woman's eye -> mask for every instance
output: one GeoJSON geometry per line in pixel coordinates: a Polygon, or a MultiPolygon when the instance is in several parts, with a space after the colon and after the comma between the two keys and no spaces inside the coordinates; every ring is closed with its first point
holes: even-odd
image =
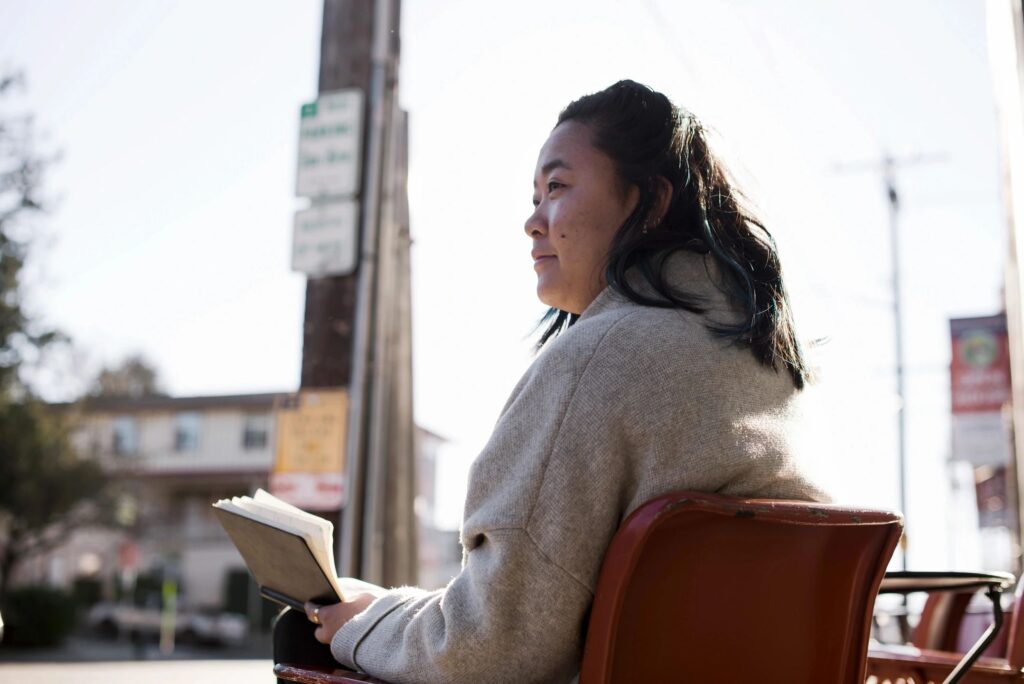
{"type": "Polygon", "coordinates": [[[552,192],[559,188],[564,187],[564,184],[556,181],[550,181],[547,185],[548,193],[552,192]]]}

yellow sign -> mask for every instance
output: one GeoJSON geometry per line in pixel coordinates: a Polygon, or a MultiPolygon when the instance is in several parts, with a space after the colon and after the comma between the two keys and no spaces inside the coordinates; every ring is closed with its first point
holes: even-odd
{"type": "Polygon", "coordinates": [[[303,390],[280,401],[275,409],[277,434],[274,473],[343,473],[345,465],[344,457],[348,411],[348,394],[346,390],[331,389],[319,390],[303,390]]]}

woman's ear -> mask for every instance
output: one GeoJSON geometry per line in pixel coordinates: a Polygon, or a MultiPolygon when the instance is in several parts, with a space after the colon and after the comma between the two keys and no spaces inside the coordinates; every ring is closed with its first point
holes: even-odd
{"type": "Polygon", "coordinates": [[[657,176],[655,179],[655,192],[654,203],[650,215],[653,219],[651,222],[652,226],[656,226],[660,224],[667,214],[673,193],[673,188],[670,182],[663,176],[657,176]]]}

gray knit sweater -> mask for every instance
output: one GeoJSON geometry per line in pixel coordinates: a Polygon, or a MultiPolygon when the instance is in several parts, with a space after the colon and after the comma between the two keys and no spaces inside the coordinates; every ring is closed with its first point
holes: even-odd
{"type": "Polygon", "coordinates": [[[489,441],[471,468],[461,539],[464,551],[462,572],[444,589],[432,592],[411,588],[393,589],[341,628],[332,640],[332,653],[342,663],[395,683],[568,682],[580,668],[586,615],[592,600],[603,556],[618,526],[633,509],[656,496],[673,491],[694,490],[741,496],[821,500],[825,497],[798,471],[787,436],[795,417],[793,383],[788,373],[776,373],[760,365],[749,350],[731,344],[706,330],[708,320],[736,320],[716,282],[720,279],[710,260],[690,252],[673,256],[668,273],[672,284],[703,297],[708,315],[636,305],[606,287],[577,321],[538,357],[512,392],[489,441]]]}

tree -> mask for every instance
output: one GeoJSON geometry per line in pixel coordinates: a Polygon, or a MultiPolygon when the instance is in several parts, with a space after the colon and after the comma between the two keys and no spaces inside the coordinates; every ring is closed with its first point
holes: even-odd
{"type": "Polygon", "coordinates": [[[141,355],[137,354],[126,358],[118,365],[111,367],[104,367],[98,374],[92,385],[90,392],[91,396],[134,398],[164,394],[159,387],[158,374],[154,366],[141,355]]]}
{"type": "Polygon", "coordinates": [[[4,599],[12,573],[20,561],[33,554],[60,544],[75,527],[96,523],[111,509],[106,503],[106,479],[99,464],[79,458],[72,448],[70,434],[74,419],[71,411],[55,411],[38,400],[19,372],[26,358],[39,357],[49,345],[65,338],[55,330],[41,328],[24,310],[24,293],[20,277],[27,258],[36,217],[44,210],[43,175],[53,159],[36,152],[32,117],[7,115],[4,105],[15,88],[23,83],[20,75],[0,75],[0,604],[4,599]]]}
{"type": "Polygon", "coordinates": [[[69,433],[72,422],[34,399],[6,403],[0,410],[0,483],[0,527],[5,533],[0,552],[0,604],[5,596],[13,570],[21,560],[55,547],[65,541],[73,530],[83,526],[106,522],[113,508],[108,491],[106,475],[98,463],[78,457],[70,445],[69,433]]]}
{"type": "MultiPolygon", "coordinates": [[[[42,349],[61,337],[55,330],[35,330],[24,310],[19,279],[28,251],[31,219],[43,210],[42,191],[42,177],[52,158],[44,157],[35,151],[31,116],[6,116],[0,109],[0,401],[19,390],[18,370],[27,351],[42,349]]],[[[22,81],[20,74],[0,75],[0,105],[22,81]]]]}

